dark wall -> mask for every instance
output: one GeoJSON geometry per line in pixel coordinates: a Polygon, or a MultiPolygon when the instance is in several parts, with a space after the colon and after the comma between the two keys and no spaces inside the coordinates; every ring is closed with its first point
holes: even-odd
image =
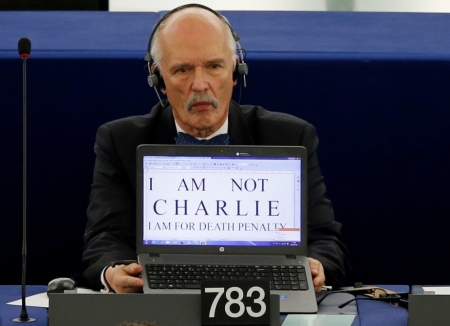
{"type": "MultiPolygon", "coordinates": [[[[330,60],[258,60],[249,55],[247,59],[251,73],[248,78],[248,88],[243,90],[241,103],[260,104],[271,110],[286,112],[302,117],[316,126],[320,140],[319,158],[330,198],[334,206],[337,220],[343,224],[343,231],[354,261],[354,279],[368,284],[448,284],[448,271],[438,267],[448,246],[446,238],[450,205],[448,186],[450,182],[450,148],[449,109],[450,61],[330,60]],[[275,86],[267,72],[277,71],[279,82],[275,86]],[[430,268],[418,262],[439,262],[430,268]]],[[[97,127],[107,121],[131,115],[147,113],[157,100],[153,90],[148,87],[141,59],[39,59],[28,61],[29,180],[28,223],[29,284],[44,284],[54,277],[71,275],[78,266],[82,248],[81,243],[94,161],[93,146],[97,127]]],[[[1,231],[0,248],[9,248],[3,257],[9,266],[0,273],[0,284],[20,284],[21,222],[21,120],[22,116],[21,61],[17,59],[0,61],[0,70],[12,78],[0,80],[0,89],[8,90],[0,127],[2,185],[0,192],[3,225],[1,231]]]]}

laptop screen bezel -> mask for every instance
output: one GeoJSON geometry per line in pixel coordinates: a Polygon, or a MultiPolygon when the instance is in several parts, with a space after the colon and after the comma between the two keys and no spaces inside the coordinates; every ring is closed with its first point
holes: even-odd
{"type": "Polygon", "coordinates": [[[307,233],[307,152],[305,147],[297,146],[256,146],[228,145],[224,146],[210,145],[181,146],[177,145],[161,145],[145,144],[137,147],[136,154],[136,250],[138,255],[143,254],[148,254],[154,256],[161,254],[209,254],[232,255],[236,254],[241,255],[306,255],[307,233]],[[299,158],[301,161],[301,226],[301,244],[298,246],[212,246],[190,245],[144,245],[143,242],[143,185],[143,160],[145,156],[197,156],[201,157],[214,156],[220,156],[229,157],[236,156],[237,152],[246,157],[282,157],[299,158]],[[220,250],[221,247],[225,247],[225,250],[220,250]]]}

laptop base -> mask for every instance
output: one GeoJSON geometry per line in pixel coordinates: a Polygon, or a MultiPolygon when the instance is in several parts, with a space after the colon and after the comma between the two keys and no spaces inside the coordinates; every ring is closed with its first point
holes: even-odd
{"type": "MultiPolygon", "coordinates": [[[[193,264],[236,265],[267,265],[302,265],[305,269],[309,290],[271,290],[271,294],[275,294],[280,296],[280,313],[317,313],[318,309],[314,289],[312,285],[312,278],[309,263],[306,257],[302,256],[291,258],[281,256],[267,255],[266,257],[241,255],[242,256],[226,255],[222,256],[218,255],[187,255],[165,254],[157,256],[151,256],[144,254],[138,256],[139,264],[145,269],[145,264],[172,264],[179,263],[189,265],[193,264]]],[[[200,290],[180,289],[150,289],[147,277],[143,277],[144,283],[144,293],[153,294],[200,294],[200,290]]]]}

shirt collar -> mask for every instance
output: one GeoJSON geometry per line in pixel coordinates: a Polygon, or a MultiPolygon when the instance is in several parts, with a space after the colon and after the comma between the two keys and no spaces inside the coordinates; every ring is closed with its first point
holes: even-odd
{"type": "MultiPolygon", "coordinates": [[[[227,134],[228,132],[228,116],[226,120],[224,123],[217,131],[205,138],[195,137],[198,139],[210,139],[218,135],[223,134],[227,134]]],[[[175,118],[175,122],[177,133],[180,132],[186,133],[179,125],[175,118]]]]}

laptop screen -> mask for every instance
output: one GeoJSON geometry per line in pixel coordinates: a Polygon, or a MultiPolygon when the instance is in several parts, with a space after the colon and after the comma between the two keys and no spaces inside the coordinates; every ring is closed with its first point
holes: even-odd
{"type": "Polygon", "coordinates": [[[142,156],[142,246],[254,246],[258,247],[279,246],[301,246],[301,206],[302,160],[298,157],[247,156],[245,152],[224,156],[186,155],[146,155],[142,156]]]}

